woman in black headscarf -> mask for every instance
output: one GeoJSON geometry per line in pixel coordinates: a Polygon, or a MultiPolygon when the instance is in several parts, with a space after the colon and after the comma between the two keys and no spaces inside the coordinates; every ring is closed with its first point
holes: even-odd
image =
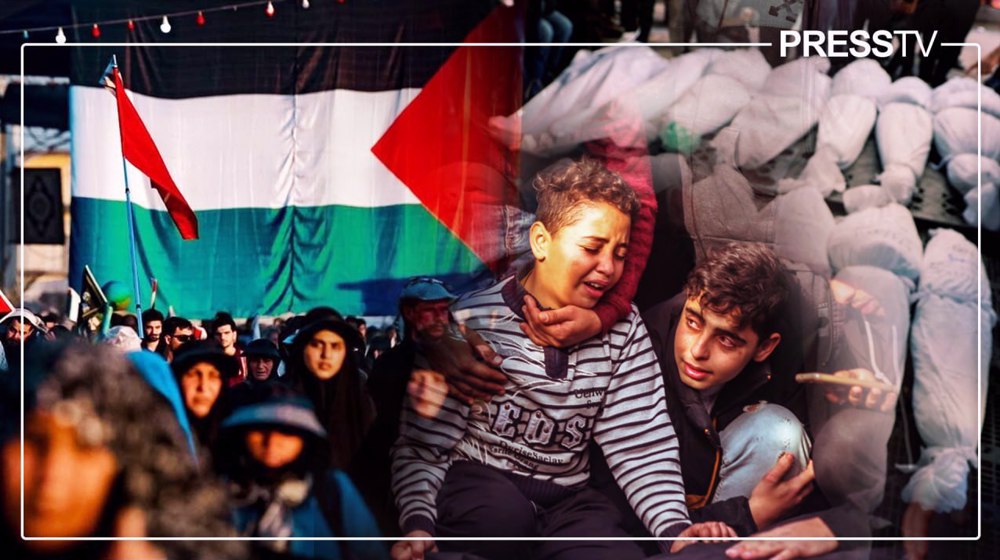
{"type": "Polygon", "coordinates": [[[295,336],[288,350],[288,375],[292,376],[291,381],[311,400],[320,421],[329,436],[331,466],[352,472],[358,467],[352,463],[375,416],[374,408],[364,386],[364,379],[359,369],[357,349],[363,344],[357,330],[335,316],[316,320],[302,327],[295,336]]]}
{"type": "Polygon", "coordinates": [[[224,353],[220,346],[213,341],[192,341],[184,344],[176,351],[171,367],[178,384],[191,427],[200,445],[209,450],[213,450],[216,443],[219,425],[229,411],[228,393],[229,381],[237,372],[237,360],[224,353]]]}

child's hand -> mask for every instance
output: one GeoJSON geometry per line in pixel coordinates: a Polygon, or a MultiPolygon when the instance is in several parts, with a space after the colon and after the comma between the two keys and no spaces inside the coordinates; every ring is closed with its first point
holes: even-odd
{"type": "MultiPolygon", "coordinates": [[[[423,560],[428,552],[437,552],[438,550],[433,540],[401,540],[393,545],[391,549],[390,554],[393,560],[423,560]]],[[[433,536],[425,531],[419,530],[409,532],[403,539],[426,538],[430,538],[433,536]]]]}
{"type": "Polygon", "coordinates": [[[688,539],[686,540],[675,540],[670,550],[671,554],[679,552],[691,544],[701,541],[704,542],[718,542],[718,539],[722,539],[737,538],[738,536],[734,529],[722,522],[704,522],[691,525],[678,535],[678,539],[688,539]]]}
{"type": "Polygon", "coordinates": [[[541,311],[534,299],[526,295],[524,299],[525,305],[521,308],[526,321],[520,325],[521,330],[537,345],[564,348],[576,345],[596,335],[601,332],[601,323],[597,313],[592,310],[570,305],[557,309],[541,311]]]}

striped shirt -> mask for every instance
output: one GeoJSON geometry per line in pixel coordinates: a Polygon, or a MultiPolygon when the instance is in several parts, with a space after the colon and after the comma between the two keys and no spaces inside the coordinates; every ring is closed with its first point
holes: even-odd
{"type": "Polygon", "coordinates": [[[452,306],[457,319],[480,334],[503,359],[501,369],[508,377],[504,395],[468,406],[448,396],[440,413],[431,419],[418,416],[407,404],[401,424],[401,436],[393,450],[393,487],[404,532],[419,528],[431,531],[436,517],[435,499],[450,465],[455,461],[473,461],[507,472],[568,487],[582,487],[590,479],[588,444],[593,439],[601,448],[612,472],[640,519],[653,535],[674,535],[689,523],[680,468],[678,443],[667,412],[661,373],[646,330],[635,307],[604,336],[595,337],[568,350],[538,347],[519,329],[523,290],[512,275],[491,287],[466,295],[452,306]]]}

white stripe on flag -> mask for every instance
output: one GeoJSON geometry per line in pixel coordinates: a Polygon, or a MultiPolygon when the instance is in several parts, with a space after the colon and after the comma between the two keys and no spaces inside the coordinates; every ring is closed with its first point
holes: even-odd
{"type": "MultiPolygon", "coordinates": [[[[420,90],[411,88],[397,91],[369,92],[334,90],[293,96],[248,94],[169,100],[134,94],[130,96],[156,142],[177,185],[194,210],[339,205],[367,208],[420,202],[369,150],[420,90]]],[[[101,88],[74,86],[70,87],[73,172],[73,196],[120,201],[125,199],[115,101],[101,88]]],[[[162,201],[149,189],[149,180],[129,165],[129,180],[135,205],[165,211],[162,201]]]]}

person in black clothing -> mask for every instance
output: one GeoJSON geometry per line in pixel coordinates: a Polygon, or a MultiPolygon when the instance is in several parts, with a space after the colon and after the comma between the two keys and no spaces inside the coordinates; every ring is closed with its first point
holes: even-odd
{"type": "MultiPolygon", "coordinates": [[[[372,458],[373,469],[364,478],[356,481],[386,535],[399,535],[398,515],[390,489],[390,471],[389,452],[398,437],[401,409],[411,383],[415,393],[422,393],[429,397],[439,395],[442,399],[447,388],[443,380],[436,374],[426,369],[415,370],[421,343],[431,343],[445,336],[452,322],[448,306],[457,298],[441,281],[427,277],[417,277],[410,280],[404,288],[399,301],[399,307],[404,325],[404,341],[384,353],[376,360],[367,385],[376,409],[376,419],[364,447],[365,454],[372,458]]],[[[434,402],[432,398],[427,400],[429,405],[434,402]]]]}
{"type": "MultiPolygon", "coordinates": [[[[730,244],[700,264],[690,273],[683,293],[643,313],[664,377],[668,411],[678,436],[687,503],[693,519],[724,521],[744,537],[769,526],[789,513],[810,492],[813,473],[808,461],[810,442],[798,417],[780,404],[790,397],[776,394],[781,384],[772,383],[768,359],[782,339],[776,326],[791,287],[784,267],[769,249],[757,244],[730,244]]],[[[621,493],[602,476],[595,476],[591,482],[613,496],[621,493]]]]}

